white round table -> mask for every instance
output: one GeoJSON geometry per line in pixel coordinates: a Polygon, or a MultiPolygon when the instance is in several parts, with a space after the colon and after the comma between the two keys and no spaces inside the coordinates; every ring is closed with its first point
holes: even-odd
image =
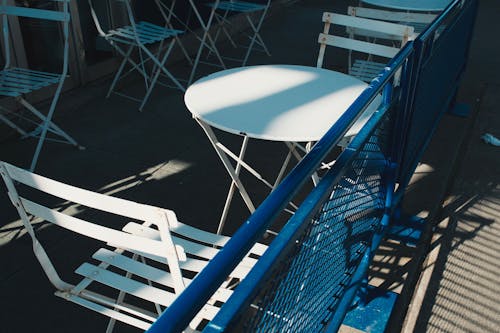
{"type": "Polygon", "coordinates": [[[411,11],[417,11],[436,12],[444,10],[452,0],[362,0],[362,2],[368,4],[376,6],[394,9],[400,10],[411,11]]]}
{"type": "MultiPolygon", "coordinates": [[[[248,136],[252,138],[276,141],[299,142],[318,141],[346,110],[367,86],[365,82],[345,74],[320,68],[291,65],[264,65],[230,69],[211,74],[197,81],[188,88],[185,94],[185,104],[193,116],[214,127],[230,133],[248,136]]],[[[372,107],[368,108],[347,135],[356,134],[376,108],[377,103],[372,103],[372,107]]]]}
{"type": "MultiPolygon", "coordinates": [[[[184,97],[186,106],[205,132],[233,181],[230,187],[219,225],[218,233],[222,231],[234,193],[237,189],[251,213],[255,210],[255,206],[239,176],[242,167],[272,190],[280,181],[292,156],[298,159],[302,158],[297,150],[308,151],[299,142],[317,142],[348,108],[367,86],[365,82],[342,73],[319,68],[291,65],[263,65],[230,69],[211,74],[197,81],[188,88],[184,97]],[[243,159],[250,138],[284,142],[290,150],[275,180],[270,183],[243,159]],[[233,152],[221,142],[212,128],[239,135],[244,137],[239,152],[233,152]],[[231,160],[236,161],[236,167],[231,160]]],[[[379,95],[346,134],[346,137],[356,135],[380,103],[381,99],[379,95]]],[[[342,141],[348,142],[347,138],[342,141]]]]}

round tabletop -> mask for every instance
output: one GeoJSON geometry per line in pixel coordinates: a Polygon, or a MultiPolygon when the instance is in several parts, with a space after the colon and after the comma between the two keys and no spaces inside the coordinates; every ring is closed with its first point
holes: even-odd
{"type": "MultiPolygon", "coordinates": [[[[193,116],[214,127],[227,132],[264,140],[297,142],[318,141],[339,118],[368,85],[364,82],[345,74],[320,68],[291,65],[262,65],[236,68],[220,71],[199,79],[186,90],[185,97],[185,104],[193,116]]],[[[375,100],[346,135],[355,135],[376,109],[379,103],[375,100]]]]}
{"type": "Polygon", "coordinates": [[[452,0],[362,0],[362,2],[368,4],[376,6],[408,11],[441,11],[445,9],[452,0]]]}

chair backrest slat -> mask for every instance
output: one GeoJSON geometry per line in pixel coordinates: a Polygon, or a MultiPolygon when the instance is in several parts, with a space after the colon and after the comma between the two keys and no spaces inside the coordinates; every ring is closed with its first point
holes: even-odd
{"type": "Polygon", "coordinates": [[[319,36],[319,42],[327,45],[366,53],[384,57],[388,58],[392,58],[399,52],[399,48],[362,41],[338,36],[334,36],[321,33],[319,36]]]}
{"type": "Polygon", "coordinates": [[[383,10],[370,8],[348,6],[348,14],[352,16],[379,20],[393,22],[418,23],[425,23],[429,24],[438,16],[435,14],[422,13],[406,12],[400,12],[383,10]]]}
{"type": "MultiPolygon", "coordinates": [[[[317,67],[323,67],[324,58],[327,46],[333,46],[349,50],[348,66],[351,71],[353,50],[368,55],[368,60],[373,55],[388,58],[393,58],[404,44],[414,36],[414,27],[404,25],[345,15],[327,12],[324,12],[322,18],[324,25],[324,30],[319,35],[318,41],[320,46],[317,62],[317,67]],[[339,26],[345,28],[345,33],[341,35],[335,33],[330,33],[331,26],[339,26]]],[[[359,73],[355,77],[360,78],[365,81],[368,79],[359,73]]],[[[374,75],[371,72],[369,76],[374,75]]]]}
{"type": "Polygon", "coordinates": [[[413,34],[413,27],[400,24],[398,24],[351,16],[326,12],[323,15],[323,22],[353,28],[365,30],[369,30],[380,33],[386,34],[389,39],[391,35],[393,39],[401,40],[406,39],[413,34]]]}
{"type": "Polygon", "coordinates": [[[137,236],[93,223],[71,216],[43,206],[25,198],[20,197],[21,202],[26,212],[34,216],[39,217],[46,221],[50,222],[61,227],[94,239],[109,243],[113,246],[138,251],[145,251],[160,256],[166,256],[168,249],[162,241],[137,236]]]}
{"type": "Polygon", "coordinates": [[[15,16],[32,18],[48,20],[66,22],[70,20],[70,14],[65,12],[59,11],[42,9],[30,8],[26,7],[14,6],[0,5],[0,15],[10,15],[15,16]]]}
{"type": "Polygon", "coordinates": [[[138,220],[158,223],[160,214],[164,214],[165,210],[155,207],[101,194],[69,185],[41,176],[11,165],[7,163],[3,163],[7,171],[11,178],[19,182],[57,197],[92,208],[138,220]]]}

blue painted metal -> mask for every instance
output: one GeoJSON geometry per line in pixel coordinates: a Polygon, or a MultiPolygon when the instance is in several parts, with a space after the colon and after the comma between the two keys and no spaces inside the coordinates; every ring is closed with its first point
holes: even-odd
{"type": "Polygon", "coordinates": [[[370,305],[371,301],[366,284],[366,276],[373,254],[399,214],[402,194],[421,154],[442,114],[452,101],[466,59],[463,55],[447,62],[449,50],[466,54],[477,1],[462,2],[455,0],[433,24],[413,43],[408,43],[392,61],[380,76],[376,78],[339,120],[245,222],[222,250],[153,325],[148,332],[179,332],[187,325],[252,246],[297,193],[376,95],[385,90],[382,107],[376,112],[307,197],[248,275],[241,283],[213,320],[207,326],[203,332],[221,332],[245,330],[257,332],[292,330],[336,332],[361,287],[359,303],[370,305]],[[392,91],[390,83],[398,69],[401,69],[401,86],[392,91]],[[433,75],[441,76],[435,85],[430,83],[433,75]],[[324,289],[326,279],[333,273],[338,274],[326,281],[330,288],[324,289]],[[344,238],[340,239],[335,232],[340,230],[344,238]],[[375,186],[370,178],[376,175],[375,186]],[[356,225],[365,220],[370,224],[356,225]],[[398,192],[394,191],[398,180],[398,192]]]}
{"type": "Polygon", "coordinates": [[[381,333],[385,332],[391,313],[397,299],[398,294],[390,291],[385,291],[369,286],[367,299],[367,304],[363,306],[358,306],[347,313],[342,325],[351,327],[364,332],[377,333],[381,333]]]}
{"type": "Polygon", "coordinates": [[[460,117],[464,117],[465,118],[469,116],[470,116],[472,110],[470,105],[463,103],[457,103],[459,104],[455,104],[450,110],[449,108],[448,114],[460,117]]]}
{"type": "Polygon", "coordinates": [[[447,7],[444,13],[437,18],[432,25],[415,40],[415,47],[420,61],[414,64],[417,68],[418,74],[411,88],[414,92],[409,113],[411,117],[409,124],[407,136],[404,146],[402,164],[400,169],[401,183],[400,191],[404,191],[425,150],[429,143],[440,119],[449,109],[452,104],[466,61],[476,13],[477,1],[467,1],[463,2],[455,1],[452,6],[447,7]],[[448,56],[453,53],[453,57],[448,56]]]}
{"type": "Polygon", "coordinates": [[[10,15],[22,17],[26,17],[40,19],[57,21],[61,21],[65,22],[70,20],[70,16],[69,13],[55,11],[53,10],[48,10],[16,6],[0,5],[0,15],[7,14],[5,15],[10,15]]]}
{"type": "Polygon", "coordinates": [[[140,21],[135,24],[135,26],[126,26],[117,28],[108,32],[106,36],[111,40],[126,44],[135,45],[138,41],[144,45],[156,43],[166,39],[174,37],[183,34],[183,31],[161,27],[145,21],[140,21]]]}
{"type": "Polygon", "coordinates": [[[425,228],[426,223],[426,219],[415,216],[410,216],[404,215],[398,218],[393,218],[389,231],[388,229],[387,237],[394,240],[404,243],[405,245],[415,247],[418,243],[422,235],[425,228]]]}
{"type": "MultiPolygon", "coordinates": [[[[264,10],[267,6],[265,5],[247,2],[241,1],[220,1],[217,6],[216,8],[222,10],[248,13],[256,11],[260,11],[264,10]]],[[[212,7],[216,5],[216,3],[210,3],[209,6],[212,7]]]]}

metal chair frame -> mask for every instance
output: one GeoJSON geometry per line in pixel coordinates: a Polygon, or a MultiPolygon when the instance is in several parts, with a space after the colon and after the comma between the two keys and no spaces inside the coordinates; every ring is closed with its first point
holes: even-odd
{"type": "Polygon", "coordinates": [[[52,121],[55,110],[60,97],[65,79],[68,75],[69,31],[70,14],[69,9],[69,0],[53,0],[59,10],[41,9],[9,5],[10,1],[2,0],[0,6],[0,14],[2,18],[3,46],[5,64],[0,73],[0,96],[7,98],[14,98],[16,102],[26,108],[35,119],[24,115],[18,110],[11,110],[4,106],[0,106],[0,120],[23,136],[39,138],[30,166],[30,170],[34,170],[36,166],[43,144],[45,140],[66,143],[81,148],[73,138],[52,121]],[[58,22],[62,25],[63,47],[63,63],[60,73],[53,73],[17,67],[11,58],[12,50],[9,22],[9,17],[21,17],[39,20],[45,20],[58,22]],[[54,85],[56,86],[47,114],[45,115],[26,99],[26,95],[35,91],[54,85]],[[23,125],[17,123],[18,118],[35,126],[35,130],[25,129],[23,125]],[[49,133],[55,137],[48,137],[49,133]]]}
{"type": "Polygon", "coordinates": [[[94,9],[93,4],[93,0],[87,0],[91,9],[91,14],[99,35],[109,43],[123,59],[113,79],[106,96],[109,97],[113,92],[117,94],[139,102],[140,103],[139,110],[142,111],[149,98],[156,83],[163,84],[158,80],[160,75],[164,75],[174,84],[171,86],[185,92],[185,88],[180,82],[165,66],[176,42],[177,42],[186,58],[190,61],[190,57],[178,37],[185,32],[174,29],[170,22],[173,11],[176,1],[172,1],[171,5],[167,10],[161,5],[159,0],[155,0],[155,4],[164,20],[164,26],[160,26],[144,21],[136,22],[136,20],[129,0],[115,0],[124,3],[129,22],[127,26],[113,28],[107,31],[104,30],[94,9]],[[146,89],[145,95],[140,99],[128,95],[115,90],[118,81],[133,71],[140,73],[143,78],[146,89]],[[137,61],[133,59],[133,51],[137,51],[139,60],[137,61]],[[131,68],[126,72],[124,72],[127,63],[131,68]],[[151,70],[145,67],[152,61],[151,70]]]}
{"type": "MultiPolygon", "coordinates": [[[[0,161],[0,173],[7,187],[9,197],[16,208],[27,232],[33,243],[33,250],[47,277],[57,290],[54,295],[109,317],[107,332],[113,331],[117,320],[146,331],[156,319],[176,298],[194,278],[224,246],[230,238],[201,230],[180,222],[173,211],[105,195],[62,183],[30,172],[0,161]],[[86,238],[100,242],[103,247],[94,252],[89,260],[79,265],[75,272],[79,276],[77,284],[68,283],[61,278],[55,265],[37,235],[39,229],[32,224],[41,220],[86,238]],[[69,215],[65,210],[47,207],[41,204],[46,195],[64,200],[66,205],[78,205],[80,211],[85,210],[87,218],[69,215]]],[[[199,329],[215,316],[221,306],[231,295],[235,286],[243,279],[268,247],[256,243],[216,294],[190,323],[190,332],[199,329]]],[[[57,248],[50,252],[52,257],[58,254],[57,248]]]]}
{"type": "Polygon", "coordinates": [[[251,29],[251,34],[247,36],[250,40],[249,44],[244,46],[247,50],[243,58],[244,59],[239,59],[224,57],[224,59],[235,61],[243,66],[247,65],[250,55],[256,44],[269,56],[271,55],[260,34],[260,30],[271,4],[271,0],[267,0],[265,3],[261,4],[248,1],[243,1],[232,0],[228,1],[221,1],[209,4],[211,7],[215,8],[216,14],[217,28],[214,39],[217,41],[221,33],[223,33],[232,45],[234,48],[238,47],[227,28],[230,22],[227,18],[230,13],[240,13],[244,15],[251,29]],[[256,14],[260,12],[260,16],[256,14]],[[251,16],[257,16],[254,18],[251,16]]]}

